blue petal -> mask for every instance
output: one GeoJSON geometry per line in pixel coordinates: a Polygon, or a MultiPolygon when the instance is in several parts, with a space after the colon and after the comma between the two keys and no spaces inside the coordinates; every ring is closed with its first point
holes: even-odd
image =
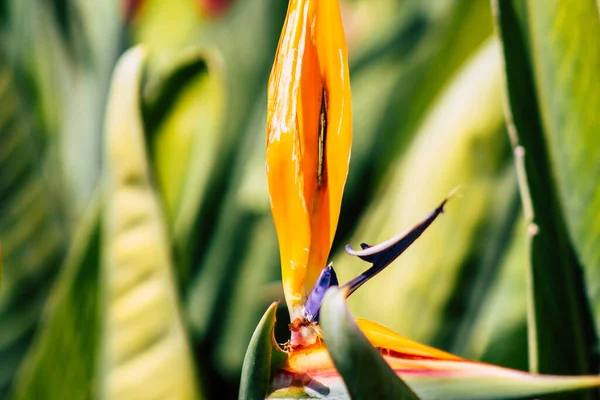
{"type": "Polygon", "coordinates": [[[322,301],[326,291],[333,286],[338,286],[338,279],[331,263],[323,269],[308,298],[304,307],[304,318],[309,321],[317,322],[322,301]]]}

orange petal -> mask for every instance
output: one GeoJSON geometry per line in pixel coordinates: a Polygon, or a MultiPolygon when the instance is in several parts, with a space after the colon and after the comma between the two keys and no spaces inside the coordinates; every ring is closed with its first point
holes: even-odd
{"type": "Polygon", "coordinates": [[[325,135],[325,173],[324,184],[317,200],[313,205],[313,211],[311,223],[313,236],[306,287],[309,291],[316,281],[321,270],[325,267],[337,227],[344,188],[348,171],[352,138],[352,119],[351,96],[347,49],[338,0],[319,0],[318,5],[318,12],[313,36],[316,40],[317,53],[323,82],[326,104],[327,127],[325,135]]]}
{"type": "MultiPolygon", "coordinates": [[[[375,322],[359,319],[356,323],[374,347],[378,348],[390,366],[415,392],[421,399],[436,399],[440,398],[457,399],[496,399],[532,397],[548,394],[600,386],[600,376],[564,376],[538,375],[484,363],[466,360],[446,352],[410,340],[375,322]]],[[[284,367],[274,375],[272,397],[290,397],[299,398],[304,392],[321,391],[337,398],[347,396],[346,388],[334,365],[324,344],[320,343],[308,347],[292,350],[284,367]]]]}
{"type": "Polygon", "coordinates": [[[303,303],[327,260],[339,218],[342,194],[347,174],[351,142],[351,104],[346,45],[337,0],[291,0],[270,79],[268,93],[267,154],[267,174],[272,210],[279,242],[285,296],[292,319],[300,316],[303,303]],[[325,115],[327,123],[321,123],[325,115]],[[320,137],[324,139],[320,148],[320,137]]]}
{"type": "MultiPolygon", "coordinates": [[[[407,359],[412,367],[416,366],[414,360],[436,360],[465,361],[459,357],[406,338],[390,329],[373,321],[359,319],[355,322],[374,347],[378,348],[393,369],[402,369],[406,367],[407,359]]],[[[286,369],[302,373],[313,374],[334,373],[336,370],[324,344],[320,343],[306,348],[295,349],[290,352],[286,369]]]]}
{"type": "Polygon", "coordinates": [[[299,313],[298,306],[302,301],[304,294],[303,284],[305,279],[311,238],[309,212],[306,201],[305,193],[304,158],[310,161],[310,154],[302,145],[301,128],[302,104],[299,100],[304,57],[307,40],[310,14],[309,2],[296,0],[290,2],[286,19],[269,82],[268,93],[267,158],[267,174],[271,203],[271,208],[277,232],[280,250],[284,291],[291,314],[299,313]]]}

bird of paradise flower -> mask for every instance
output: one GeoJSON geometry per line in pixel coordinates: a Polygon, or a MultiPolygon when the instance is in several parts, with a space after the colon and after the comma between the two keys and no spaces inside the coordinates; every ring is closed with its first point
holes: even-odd
{"type": "Polygon", "coordinates": [[[257,328],[246,356],[240,398],[348,397],[366,397],[360,386],[368,386],[374,375],[386,373],[377,362],[365,355],[357,358],[349,354],[346,359],[356,361],[354,374],[348,372],[348,363],[339,349],[354,349],[338,345],[339,331],[347,331],[359,347],[365,347],[360,338],[367,338],[369,347],[377,349],[378,356],[397,377],[380,386],[380,391],[366,398],[398,397],[432,399],[499,399],[527,397],[600,386],[600,376],[558,376],[538,375],[468,360],[408,339],[375,322],[361,319],[352,322],[342,300],[390,264],[420,236],[444,210],[445,205],[452,193],[412,229],[373,247],[363,243],[359,251],[346,246],[348,253],[372,264],[365,272],[340,287],[332,264],[327,263],[339,217],[343,191],[349,166],[351,142],[351,98],[347,51],[338,0],[290,0],[268,87],[267,172],[272,212],[279,242],[284,293],[291,320],[290,339],[282,349],[271,340],[276,352],[284,360],[270,369],[257,366],[256,359],[271,361],[270,348],[266,357],[256,357],[261,335],[272,336],[276,304],[272,305],[257,328]],[[264,389],[253,390],[253,368],[265,371],[267,383],[264,389]],[[399,383],[400,391],[391,390],[399,383]],[[360,381],[347,378],[361,376],[360,381]]]}

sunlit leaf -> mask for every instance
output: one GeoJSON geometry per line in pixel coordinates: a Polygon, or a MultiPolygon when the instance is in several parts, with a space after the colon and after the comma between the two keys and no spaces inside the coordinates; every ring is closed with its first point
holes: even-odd
{"type": "Polygon", "coordinates": [[[215,52],[204,52],[196,49],[177,62],[161,81],[154,84],[155,88],[146,115],[147,126],[150,131],[152,155],[158,186],[164,198],[175,247],[182,259],[179,267],[183,280],[187,277],[190,267],[187,259],[197,243],[197,235],[194,228],[200,211],[209,197],[207,190],[211,177],[219,166],[218,160],[223,143],[222,129],[224,118],[224,79],[221,75],[221,60],[215,52]]]}
{"type": "Polygon", "coordinates": [[[152,71],[159,71],[169,67],[173,59],[178,57],[181,51],[192,45],[197,37],[202,25],[201,13],[196,1],[180,0],[165,2],[161,0],[141,0],[130,21],[134,42],[146,45],[149,51],[148,68],[152,71]]]}
{"type": "Polygon", "coordinates": [[[195,370],[180,313],[167,232],[156,192],[152,186],[146,152],[139,97],[142,66],[145,52],[140,48],[134,48],[121,57],[114,74],[109,99],[106,121],[106,163],[105,209],[103,221],[103,257],[101,273],[102,291],[101,297],[102,327],[101,366],[97,372],[100,397],[114,399],[140,397],[170,397],[184,400],[197,398],[197,384],[195,370]]]}

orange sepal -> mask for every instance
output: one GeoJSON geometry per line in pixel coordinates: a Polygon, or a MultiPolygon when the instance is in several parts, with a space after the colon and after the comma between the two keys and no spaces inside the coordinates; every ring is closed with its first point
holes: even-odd
{"type": "Polygon", "coordinates": [[[339,7],[337,0],[292,0],[289,5],[272,72],[269,80],[267,136],[267,174],[272,210],[279,242],[284,292],[292,320],[299,316],[308,291],[312,288],[321,270],[325,266],[337,226],[343,190],[347,176],[351,142],[351,104],[347,53],[339,7]],[[323,139],[324,146],[319,150],[319,138],[323,139]],[[327,123],[322,124],[325,115],[327,123]]]}

